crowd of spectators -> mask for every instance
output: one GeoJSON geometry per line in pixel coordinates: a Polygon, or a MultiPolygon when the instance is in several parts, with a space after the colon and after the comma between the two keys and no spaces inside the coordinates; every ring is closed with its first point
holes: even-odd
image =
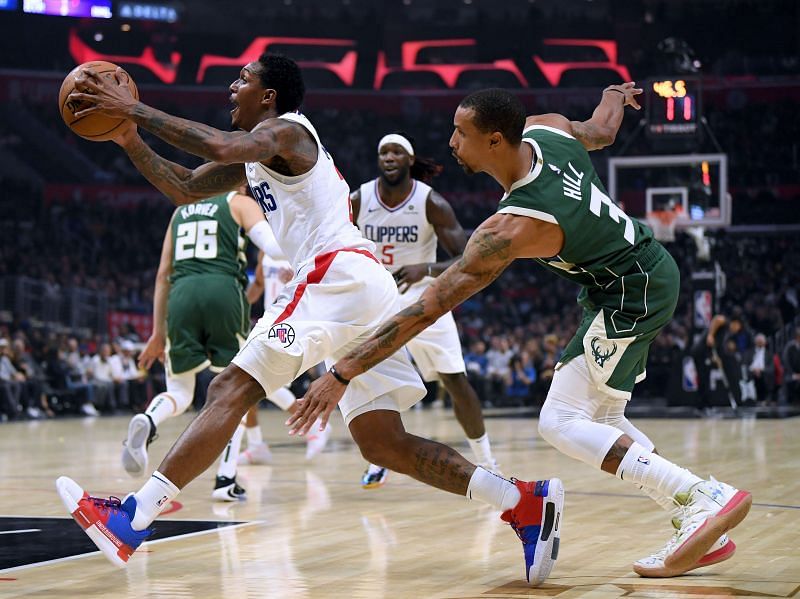
{"type": "Polygon", "coordinates": [[[2,326],[0,330],[0,421],[25,418],[32,419],[49,418],[63,414],[81,414],[85,416],[143,411],[150,397],[164,386],[163,369],[155,368],[150,373],[139,369],[134,358],[141,344],[128,337],[120,337],[111,342],[94,335],[83,339],[47,328],[26,326],[16,327],[2,326]]]}

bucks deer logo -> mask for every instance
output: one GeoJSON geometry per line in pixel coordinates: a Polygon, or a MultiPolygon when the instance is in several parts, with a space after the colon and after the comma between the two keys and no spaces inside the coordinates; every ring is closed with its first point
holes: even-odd
{"type": "Polygon", "coordinates": [[[617,344],[612,341],[612,348],[605,348],[600,345],[600,338],[596,336],[591,341],[591,348],[594,360],[601,368],[604,367],[605,362],[615,354],[617,350],[617,344]]]}

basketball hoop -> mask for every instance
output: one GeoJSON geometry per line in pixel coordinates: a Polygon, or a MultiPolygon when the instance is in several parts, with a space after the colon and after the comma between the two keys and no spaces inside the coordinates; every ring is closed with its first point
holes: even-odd
{"type": "Polygon", "coordinates": [[[675,234],[676,222],[678,218],[678,206],[674,209],[670,210],[655,210],[648,213],[646,217],[647,223],[653,231],[655,239],[661,242],[671,242],[675,241],[675,234]]]}

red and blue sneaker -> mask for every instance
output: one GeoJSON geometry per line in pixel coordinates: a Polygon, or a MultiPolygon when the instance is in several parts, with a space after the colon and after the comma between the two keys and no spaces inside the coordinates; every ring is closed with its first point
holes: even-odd
{"type": "Polygon", "coordinates": [[[501,514],[501,519],[510,524],[522,542],[524,551],[527,580],[531,586],[537,586],[546,580],[555,565],[558,554],[564,499],[564,489],[560,479],[553,479],[527,482],[511,479],[520,491],[521,497],[517,505],[501,514]]]}
{"type": "Polygon", "coordinates": [[[56,482],[56,487],[63,503],[73,518],[105,556],[116,566],[125,567],[130,557],[143,541],[153,533],[152,529],[137,531],[132,528],[131,524],[136,508],[136,501],[132,493],[123,501],[115,497],[104,499],[92,497],[70,478],[61,476],[56,482]]]}

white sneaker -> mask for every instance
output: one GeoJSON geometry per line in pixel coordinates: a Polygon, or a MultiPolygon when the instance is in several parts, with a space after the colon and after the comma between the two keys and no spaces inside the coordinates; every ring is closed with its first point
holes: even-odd
{"type": "Polygon", "coordinates": [[[212,499],[219,501],[232,502],[242,501],[247,499],[245,489],[238,485],[236,481],[236,477],[230,478],[217,475],[215,481],[215,487],[212,493],[212,499]]]}
{"type": "Polygon", "coordinates": [[[147,447],[155,437],[155,427],[150,417],[143,413],[134,416],[129,423],[127,439],[123,442],[123,448],[121,458],[124,469],[132,476],[139,476],[147,469],[148,461],[147,447]]]}
{"type": "Polygon", "coordinates": [[[329,422],[323,431],[319,431],[319,427],[321,423],[319,419],[317,419],[306,437],[307,443],[306,456],[306,460],[310,460],[323,451],[329,440],[331,435],[331,426],[329,422]]]}
{"type": "Polygon", "coordinates": [[[693,486],[688,493],[676,495],[675,500],[680,507],[675,523],[676,531],[664,548],[654,554],[635,563],[633,568],[640,576],[659,577],[676,576],[696,568],[720,562],[730,558],[737,548],[725,533],[739,524],[748,513],[752,503],[752,497],[749,492],[737,490],[729,485],[717,481],[712,477],[693,486]]]}
{"type": "Polygon", "coordinates": [[[237,465],[257,465],[270,464],[272,461],[272,454],[267,444],[262,442],[257,445],[248,448],[244,450],[237,456],[237,465]]]}
{"type": "Polygon", "coordinates": [[[95,407],[90,403],[86,403],[81,406],[81,411],[84,415],[89,416],[97,416],[100,414],[95,407]]]}
{"type": "MultiPolygon", "coordinates": [[[[677,541],[680,526],[677,524],[676,531],[666,546],[654,554],[636,561],[633,565],[633,570],[642,577],[651,577],[655,578],[676,576],[682,573],[671,570],[664,565],[665,559],[677,541]]],[[[711,547],[707,553],[685,572],[695,569],[716,564],[731,558],[736,550],[736,544],[724,533],[711,547]]]]}

